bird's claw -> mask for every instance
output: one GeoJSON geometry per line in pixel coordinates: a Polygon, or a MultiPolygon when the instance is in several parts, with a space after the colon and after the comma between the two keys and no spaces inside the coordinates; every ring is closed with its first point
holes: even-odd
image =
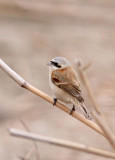
{"type": "Polygon", "coordinates": [[[74,110],[75,112],[75,106],[73,104],[73,107],[70,112],[70,116],[73,112],[74,110]]]}
{"type": "Polygon", "coordinates": [[[91,117],[90,113],[88,113],[84,115],[86,119],[91,120],[92,120],[92,115],[91,117]]]}
{"type": "Polygon", "coordinates": [[[57,98],[54,98],[53,101],[53,106],[56,104],[57,100],[57,98]]]}

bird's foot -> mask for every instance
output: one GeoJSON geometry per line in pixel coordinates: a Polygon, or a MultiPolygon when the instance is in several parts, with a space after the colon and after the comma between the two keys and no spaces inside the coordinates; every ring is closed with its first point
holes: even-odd
{"type": "Polygon", "coordinates": [[[74,110],[75,112],[75,107],[74,104],[70,112],[70,116],[73,112],[74,110]]]}
{"type": "Polygon", "coordinates": [[[86,114],[84,114],[85,118],[89,120],[92,120],[92,117],[89,112],[86,114]]]}
{"type": "Polygon", "coordinates": [[[84,112],[84,115],[86,119],[92,120],[92,117],[87,109],[83,103],[82,104],[81,106],[84,112]]]}
{"type": "Polygon", "coordinates": [[[57,98],[54,98],[53,101],[53,106],[56,104],[57,100],[57,98]]]}

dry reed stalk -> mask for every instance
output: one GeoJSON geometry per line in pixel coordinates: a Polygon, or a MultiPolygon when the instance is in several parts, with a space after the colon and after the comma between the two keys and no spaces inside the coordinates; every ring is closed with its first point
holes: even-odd
{"type": "MultiPolygon", "coordinates": [[[[82,64],[80,64],[79,60],[77,63],[76,61],[77,69],[77,70],[79,73],[80,78],[84,84],[85,87],[87,91],[88,95],[89,96],[91,101],[93,105],[92,106],[95,111],[92,111],[92,114],[94,118],[100,127],[103,131],[105,136],[115,151],[115,137],[112,131],[108,125],[105,117],[101,111],[101,110],[97,104],[97,103],[94,97],[92,90],[90,86],[87,78],[84,73],[84,68],[82,71],[82,64]]],[[[86,68],[87,70],[87,67],[86,68]]]]}
{"type": "Polygon", "coordinates": [[[106,137],[110,143],[114,150],[115,150],[115,137],[111,130],[107,124],[105,120],[106,119],[102,119],[104,118],[98,114],[94,111],[92,113],[95,119],[98,124],[102,129],[104,132],[106,136],[106,137]]]}
{"type": "Polygon", "coordinates": [[[115,153],[110,152],[96,148],[87,146],[83,144],[73,142],[59,139],[53,138],[48,137],[32,133],[30,133],[23,131],[12,128],[11,129],[10,127],[9,132],[12,136],[20,137],[26,139],[34,140],[47,143],[52,144],[54,145],[63,147],[72,149],[77,150],[84,152],[93,154],[104,157],[109,158],[115,159],[115,153]]]}
{"type": "MultiPolygon", "coordinates": [[[[53,103],[53,98],[50,97],[50,96],[38,89],[28,83],[21,77],[15,72],[6,64],[0,59],[0,68],[5,72],[17,83],[22,87],[30,91],[44,99],[50,103],[54,104],[53,103]]],[[[74,111],[71,115],[73,117],[77,119],[83,123],[97,132],[102,135],[105,136],[104,132],[102,130],[97,124],[92,121],[87,119],[78,113],[74,111]]],[[[59,102],[58,103],[57,101],[55,106],[67,113],[70,114],[70,109],[64,105],[59,102]]]]}

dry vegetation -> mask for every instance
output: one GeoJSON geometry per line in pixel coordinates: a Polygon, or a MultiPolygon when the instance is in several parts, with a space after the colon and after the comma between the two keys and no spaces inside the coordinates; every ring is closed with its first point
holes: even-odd
{"type": "MultiPolygon", "coordinates": [[[[114,43],[115,36],[114,32],[115,24],[115,2],[111,0],[109,1],[74,1],[50,1],[16,1],[0,0],[0,56],[5,62],[28,82],[29,82],[41,90],[51,95],[51,91],[48,82],[48,69],[45,64],[52,58],[56,56],[63,56],[69,59],[74,64],[73,59],[81,57],[86,65],[89,60],[92,64],[90,68],[85,72],[89,80],[94,93],[94,101],[97,101],[99,108],[106,118],[107,121],[103,120],[103,115],[100,120],[98,115],[93,112],[94,118],[102,128],[101,132],[107,137],[111,145],[107,141],[103,136],[96,132],[95,132],[85,125],[48,103],[42,99],[32,94],[15,84],[4,72],[0,70],[0,85],[1,89],[0,96],[0,154],[2,160],[11,159],[33,159],[64,159],[68,160],[77,158],[82,160],[97,159],[103,160],[105,158],[77,151],[59,147],[39,142],[37,143],[13,137],[11,137],[6,128],[13,127],[23,130],[31,131],[37,134],[58,139],[62,139],[66,141],[72,141],[84,144],[87,146],[93,146],[102,150],[112,151],[111,144],[114,150],[114,139],[115,127],[114,123],[115,119],[115,96],[114,92],[115,88],[115,76],[114,72],[115,64],[115,57],[114,52],[115,48],[114,43]]],[[[87,86],[82,76],[81,75],[81,80],[84,92],[85,101],[91,112],[93,106],[95,106],[94,102],[90,102],[92,98],[87,93],[87,86]]],[[[75,113],[72,115],[75,116],[79,119],[79,114],[75,113]]]]}

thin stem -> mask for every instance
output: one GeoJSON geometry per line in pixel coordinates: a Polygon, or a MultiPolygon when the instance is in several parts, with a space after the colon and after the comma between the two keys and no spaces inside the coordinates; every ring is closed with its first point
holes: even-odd
{"type": "Polygon", "coordinates": [[[88,69],[89,69],[90,65],[91,67],[91,62],[87,63],[83,68],[82,66],[82,71],[84,71],[88,69]]]}
{"type": "Polygon", "coordinates": [[[83,144],[77,143],[70,141],[61,140],[61,139],[52,138],[40,135],[32,133],[30,133],[23,131],[12,128],[11,129],[10,127],[9,132],[12,136],[20,137],[25,139],[25,138],[27,139],[34,140],[47,143],[52,144],[54,145],[63,147],[76,150],[82,151],[84,152],[93,154],[98,155],[103,157],[115,159],[115,153],[110,152],[96,148],[87,146],[83,144]]]}
{"type": "Polygon", "coordinates": [[[88,97],[90,97],[90,99],[93,105],[91,106],[93,107],[92,110],[93,108],[96,112],[93,111],[92,113],[94,118],[100,127],[102,129],[105,136],[115,151],[115,137],[112,131],[108,125],[106,121],[105,117],[101,111],[101,110],[97,104],[96,100],[95,99],[91,88],[89,84],[89,82],[83,71],[81,67],[81,64],[80,66],[78,62],[77,66],[77,69],[79,73],[79,75],[82,80],[82,81],[84,84],[88,94],[88,97]]]}
{"type": "Polygon", "coordinates": [[[106,137],[109,141],[113,148],[115,149],[115,136],[114,136],[106,122],[104,121],[103,117],[98,115],[94,110],[93,113],[92,111],[94,118],[95,116],[95,119],[106,135],[106,137]]]}

